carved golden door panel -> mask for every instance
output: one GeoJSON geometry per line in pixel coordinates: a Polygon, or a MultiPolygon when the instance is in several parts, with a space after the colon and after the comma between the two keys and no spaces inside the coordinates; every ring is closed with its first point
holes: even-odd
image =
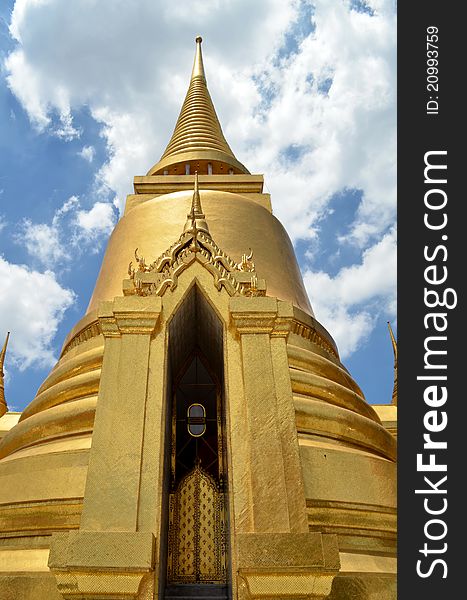
{"type": "Polygon", "coordinates": [[[210,372],[199,355],[195,355],[175,385],[172,412],[171,469],[171,481],[169,497],[168,551],[167,558],[167,581],[168,585],[182,583],[226,583],[227,575],[226,529],[223,460],[223,441],[220,391],[210,372]]]}
{"type": "Polygon", "coordinates": [[[170,495],[168,574],[169,582],[192,583],[197,582],[214,583],[226,581],[225,524],[224,494],[218,490],[216,483],[210,475],[203,471],[198,464],[180,483],[176,492],[170,495]]]}

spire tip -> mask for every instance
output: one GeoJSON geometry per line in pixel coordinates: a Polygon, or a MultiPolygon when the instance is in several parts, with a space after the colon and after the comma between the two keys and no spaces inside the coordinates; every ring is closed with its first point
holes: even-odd
{"type": "Polygon", "coordinates": [[[191,206],[191,209],[187,216],[187,220],[185,224],[184,232],[190,231],[192,232],[201,231],[210,237],[209,228],[207,224],[205,216],[202,210],[201,201],[199,190],[198,171],[195,171],[194,176],[194,189],[191,206]]]}
{"type": "Polygon", "coordinates": [[[6,338],[2,349],[0,351],[0,373],[2,370],[6,353],[6,351],[10,335],[10,332],[7,332],[6,338]]]}
{"type": "Polygon", "coordinates": [[[7,403],[5,397],[4,368],[4,364],[7,346],[10,334],[8,331],[6,337],[3,347],[0,352],[0,417],[4,415],[8,410],[7,403]]]}
{"type": "Polygon", "coordinates": [[[391,403],[393,405],[397,405],[398,391],[398,365],[397,346],[397,342],[394,335],[391,325],[389,321],[386,322],[388,327],[393,349],[394,357],[394,382],[392,398],[391,403]]]}
{"type": "Polygon", "coordinates": [[[196,46],[194,63],[191,78],[192,80],[197,77],[202,77],[206,81],[205,75],[202,56],[202,51],[201,47],[202,37],[198,35],[195,40],[196,42],[196,46]]]}

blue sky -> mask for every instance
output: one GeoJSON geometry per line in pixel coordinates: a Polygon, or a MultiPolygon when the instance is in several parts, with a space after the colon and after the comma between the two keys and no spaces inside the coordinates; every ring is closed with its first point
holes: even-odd
{"type": "Polygon", "coordinates": [[[393,359],[386,323],[389,319],[396,330],[395,296],[396,270],[395,3],[388,1],[270,0],[221,2],[210,0],[195,6],[187,2],[150,1],[76,0],[71,4],[52,0],[19,0],[2,3],[0,12],[0,336],[12,331],[7,363],[6,395],[11,409],[20,410],[30,402],[58,356],[64,337],[84,313],[94,286],[109,233],[116,222],[135,175],[145,174],[165,150],[187,88],[197,34],[204,35],[203,50],[209,88],[226,136],[238,159],[254,173],[263,173],[276,216],[282,221],[292,238],[315,313],[337,341],[343,361],[372,403],[389,402],[392,393],[393,359]]]}

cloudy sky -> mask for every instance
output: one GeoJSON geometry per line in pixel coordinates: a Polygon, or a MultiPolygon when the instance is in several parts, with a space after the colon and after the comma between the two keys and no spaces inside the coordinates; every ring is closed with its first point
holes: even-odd
{"type": "Polygon", "coordinates": [[[392,390],[392,352],[386,324],[389,319],[396,328],[396,17],[394,0],[218,0],[190,1],[150,0],[5,0],[0,6],[0,338],[12,331],[7,363],[7,399],[11,409],[23,410],[58,357],[64,337],[86,310],[109,235],[132,188],[132,176],[145,174],[161,155],[169,139],[187,89],[195,49],[194,38],[201,33],[208,85],[227,140],[238,158],[253,173],[263,173],[275,215],[282,221],[293,241],[316,316],[336,339],[342,358],[372,403],[390,402],[392,390]]]}

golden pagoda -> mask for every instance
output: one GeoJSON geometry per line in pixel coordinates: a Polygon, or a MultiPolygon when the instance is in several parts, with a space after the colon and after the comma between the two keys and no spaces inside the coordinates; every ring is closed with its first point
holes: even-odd
{"type": "Polygon", "coordinates": [[[340,360],[333,338],[313,315],[290,240],[280,222],[273,216],[269,195],[263,192],[263,176],[251,174],[236,158],[225,139],[207,87],[199,36],[191,79],[174,133],[159,162],[144,176],[136,177],[122,217],[111,235],[88,311],[67,336],[58,362],[19,419],[0,441],[0,600],[168,599],[172,598],[386,600],[395,599],[396,487],[396,443],[340,360]]]}

